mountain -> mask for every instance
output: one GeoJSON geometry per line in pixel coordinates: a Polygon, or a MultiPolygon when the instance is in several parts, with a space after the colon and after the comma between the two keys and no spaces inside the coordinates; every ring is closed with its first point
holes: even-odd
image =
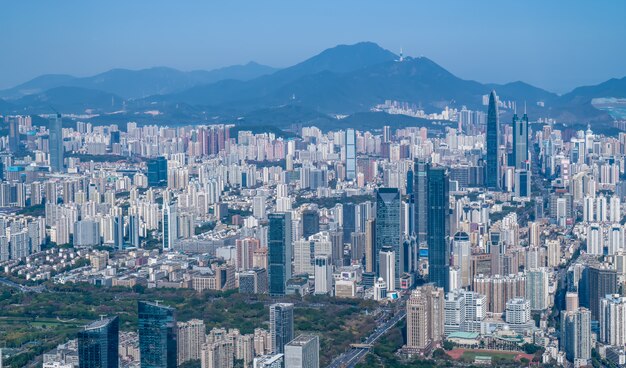
{"type": "Polygon", "coordinates": [[[172,68],[160,67],[139,70],[115,69],[92,76],[79,78],[68,75],[44,75],[10,89],[0,92],[0,97],[16,99],[28,95],[37,94],[56,87],[77,87],[102,91],[120,96],[126,99],[139,98],[157,94],[165,94],[177,92],[190,88],[196,85],[212,83],[225,79],[244,80],[252,79],[275,72],[274,68],[251,62],[244,65],[236,65],[208,71],[197,70],[199,71],[184,72],[172,68]]]}
{"type": "MultiPolygon", "coordinates": [[[[363,42],[352,45],[340,45],[326,50],[293,66],[278,70],[252,63],[209,71],[183,72],[168,68],[154,68],[135,71],[117,69],[91,77],[77,78],[66,76],[43,76],[8,91],[14,96],[25,91],[40,91],[31,95],[6,100],[14,110],[24,113],[40,111],[50,105],[60,111],[70,113],[84,113],[86,109],[105,114],[92,119],[99,122],[128,120],[159,123],[216,122],[234,121],[244,125],[267,126],[274,124],[284,126],[314,123],[331,127],[337,124],[360,124],[357,120],[368,121],[373,127],[380,122],[395,120],[400,124],[426,124],[415,120],[403,120],[391,115],[370,113],[373,107],[389,99],[414,104],[428,113],[439,112],[447,106],[459,109],[464,106],[470,109],[483,111],[482,98],[492,90],[496,90],[501,100],[516,102],[519,110],[524,104],[530,118],[553,118],[562,123],[604,124],[613,120],[606,112],[595,108],[590,102],[596,97],[626,97],[626,78],[612,80],[593,86],[580,87],[562,96],[520,81],[504,84],[486,84],[460,78],[426,57],[400,59],[397,55],[371,42],[363,42]],[[336,120],[334,115],[351,115],[348,119],[336,120]],[[51,87],[60,83],[64,86],[51,87]]],[[[509,121],[512,110],[503,109],[502,121],[509,121]]]]}
{"type": "MultiPolygon", "coordinates": [[[[272,74],[248,81],[238,81],[226,80],[216,83],[192,88],[186,91],[168,96],[155,97],[155,101],[176,102],[184,101],[192,104],[212,106],[225,104],[252,105],[256,107],[266,105],[265,98],[270,98],[283,87],[302,78],[320,73],[334,73],[338,74],[354,72],[379,63],[390,62],[398,58],[396,55],[371,42],[364,42],[351,45],[340,45],[324,51],[319,54],[293,66],[278,71],[272,74]]],[[[284,103],[289,101],[290,95],[279,101],[284,103]]]]}
{"type": "Polygon", "coordinates": [[[118,111],[122,109],[124,101],[121,97],[113,94],[101,91],[77,87],[57,87],[38,94],[25,96],[15,101],[15,105],[34,114],[49,113],[52,111],[82,113],[91,110],[96,113],[118,111]]]}

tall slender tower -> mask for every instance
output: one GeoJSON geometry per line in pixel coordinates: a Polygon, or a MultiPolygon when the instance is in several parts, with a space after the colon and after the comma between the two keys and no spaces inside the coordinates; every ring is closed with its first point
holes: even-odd
{"type": "Polygon", "coordinates": [[[415,233],[419,245],[427,242],[428,228],[428,208],[427,187],[428,173],[430,166],[428,162],[422,159],[416,159],[414,163],[414,172],[413,176],[414,182],[413,186],[414,208],[414,213],[415,217],[414,222],[414,227],[415,233]]]}
{"type": "Polygon", "coordinates": [[[51,171],[56,172],[62,172],[64,168],[64,151],[62,129],[62,120],[60,114],[55,114],[50,118],[49,129],[49,145],[50,163],[51,171]]]}
{"type": "Polygon", "coordinates": [[[486,157],[486,176],[485,181],[487,188],[494,190],[499,190],[501,177],[500,174],[500,166],[498,162],[498,153],[500,141],[499,136],[500,132],[496,92],[495,90],[490,93],[487,120],[486,143],[487,152],[486,157]]]}
{"type": "Polygon", "coordinates": [[[138,326],[139,344],[141,363],[141,367],[160,368],[175,368],[177,365],[177,329],[176,324],[175,309],[157,303],[142,301],[138,301],[138,326]]]}
{"type": "Polygon", "coordinates": [[[428,178],[428,245],[429,277],[430,281],[438,287],[444,288],[445,292],[449,291],[449,260],[450,256],[449,241],[449,217],[449,177],[445,168],[441,167],[429,169],[428,178]]]}
{"type": "Polygon", "coordinates": [[[520,118],[515,113],[512,120],[513,134],[513,158],[514,162],[512,163],[515,169],[526,169],[527,165],[526,164],[529,159],[529,154],[528,147],[529,149],[528,124],[528,117],[526,113],[520,118]]]}
{"type": "Polygon", "coordinates": [[[346,180],[354,180],[356,177],[356,137],[355,130],[349,127],[346,131],[345,157],[346,163],[346,180]]]}
{"type": "Polygon", "coordinates": [[[291,213],[287,212],[283,213],[273,213],[268,216],[269,221],[268,240],[268,259],[269,293],[275,296],[285,295],[287,282],[291,277],[292,241],[292,228],[291,213]]]}
{"type": "Polygon", "coordinates": [[[385,247],[390,247],[395,254],[395,263],[394,272],[395,280],[394,284],[398,289],[400,286],[400,282],[402,258],[401,249],[401,227],[400,210],[401,204],[400,193],[397,188],[379,188],[376,195],[376,227],[375,231],[376,241],[376,264],[379,276],[381,276],[380,259],[380,251],[385,247]]]}

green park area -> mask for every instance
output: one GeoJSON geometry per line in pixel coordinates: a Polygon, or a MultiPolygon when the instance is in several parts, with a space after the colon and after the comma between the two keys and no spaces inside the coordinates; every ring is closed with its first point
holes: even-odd
{"type": "MultiPolygon", "coordinates": [[[[121,330],[134,331],[137,326],[137,300],[158,300],[177,309],[177,321],[185,321],[195,318],[203,319],[209,331],[212,327],[239,328],[243,334],[252,333],[256,327],[268,329],[269,305],[276,301],[264,295],[246,295],[235,292],[208,292],[200,293],[185,289],[104,288],[81,284],[77,285],[51,285],[45,293],[22,293],[15,290],[0,287],[0,345],[15,352],[5,362],[5,367],[24,367],[45,352],[75,336],[80,327],[89,322],[98,319],[100,315],[119,315],[121,330]]],[[[295,303],[294,320],[296,333],[314,333],[320,336],[320,362],[322,366],[328,364],[334,356],[346,350],[351,342],[356,342],[370,333],[375,324],[373,317],[365,312],[375,310],[375,304],[367,301],[312,296],[307,298],[287,297],[278,301],[295,303]]]]}

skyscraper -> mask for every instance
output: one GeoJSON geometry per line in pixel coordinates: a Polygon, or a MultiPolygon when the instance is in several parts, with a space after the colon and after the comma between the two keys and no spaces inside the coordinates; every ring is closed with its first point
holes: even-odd
{"type": "Polygon", "coordinates": [[[176,242],[178,238],[178,223],[177,208],[176,204],[169,204],[165,203],[163,209],[162,223],[163,227],[163,250],[171,250],[176,242]]]}
{"type": "Polygon", "coordinates": [[[302,212],[302,224],[303,232],[302,237],[306,239],[310,236],[319,232],[319,212],[315,209],[310,208],[306,209],[302,212]]]}
{"type": "Polygon", "coordinates": [[[291,368],[319,368],[319,337],[315,335],[300,335],[285,345],[285,366],[291,368]]]}
{"type": "Polygon", "coordinates": [[[270,333],[272,344],[272,349],[275,354],[280,353],[285,353],[284,346],[294,338],[293,310],[294,305],[290,303],[278,303],[270,305],[270,333]]]}
{"type": "Polygon", "coordinates": [[[268,263],[269,285],[269,293],[272,295],[284,295],[287,281],[291,278],[292,240],[292,228],[291,213],[286,212],[284,213],[273,213],[268,216],[269,221],[268,246],[268,263]]]}
{"type": "Polygon", "coordinates": [[[513,135],[513,162],[510,164],[517,169],[526,169],[526,164],[529,159],[529,155],[528,119],[526,112],[520,119],[517,114],[514,114],[512,121],[513,135]]]}
{"type": "Polygon", "coordinates": [[[129,237],[129,242],[130,246],[135,247],[139,247],[140,243],[139,242],[139,216],[135,214],[131,214],[128,218],[129,218],[129,229],[128,233],[129,237]]]}
{"type": "Polygon", "coordinates": [[[429,269],[429,278],[436,286],[441,287],[447,292],[449,288],[449,260],[450,256],[449,243],[449,180],[447,172],[445,168],[438,167],[436,168],[431,168],[428,173],[428,251],[429,269]]]}
{"type": "Polygon", "coordinates": [[[150,302],[138,301],[138,328],[141,368],[175,368],[177,365],[177,330],[175,312],[173,308],[150,302]]]}
{"type": "Polygon", "coordinates": [[[50,161],[50,165],[51,171],[56,172],[63,172],[64,168],[64,152],[62,128],[62,119],[60,114],[56,114],[50,117],[49,126],[49,143],[50,161]]]}
{"type": "Polygon", "coordinates": [[[16,118],[9,118],[9,149],[13,155],[18,154],[20,142],[19,127],[19,120],[16,118]]]}
{"type": "Polygon", "coordinates": [[[407,301],[407,328],[406,349],[416,351],[423,351],[429,349],[436,342],[442,339],[444,332],[444,292],[442,288],[435,287],[433,284],[428,284],[412,291],[411,295],[407,301]]]}
{"type": "Polygon", "coordinates": [[[561,344],[566,354],[567,359],[573,362],[576,360],[588,361],[591,357],[591,314],[589,310],[585,308],[579,308],[578,310],[570,312],[562,311],[561,322],[561,344]]]}
{"type": "Polygon", "coordinates": [[[148,186],[163,186],[167,185],[167,160],[163,157],[158,157],[147,162],[147,170],[148,186]]]}
{"type": "Polygon", "coordinates": [[[593,265],[583,270],[582,277],[580,281],[579,301],[580,305],[589,308],[593,320],[598,321],[599,319],[601,301],[605,296],[614,294],[618,292],[617,275],[616,270],[607,267],[602,265],[593,265]]]}
{"type": "Polygon", "coordinates": [[[495,90],[490,93],[489,99],[486,134],[486,176],[485,181],[487,188],[494,190],[500,190],[500,166],[498,160],[498,155],[500,140],[500,131],[497,101],[497,96],[495,90]]]}
{"type": "Polygon", "coordinates": [[[346,131],[346,140],[345,144],[346,162],[346,180],[354,180],[356,177],[356,139],[355,130],[349,127],[346,131]]]}
{"type": "Polygon", "coordinates": [[[118,368],[119,321],[117,316],[110,318],[102,319],[86,326],[78,334],[78,344],[79,368],[118,368]]]}
{"type": "Polygon", "coordinates": [[[356,215],[355,205],[352,203],[344,203],[342,212],[343,234],[343,243],[349,243],[351,239],[351,235],[356,229],[356,218],[355,213],[356,215]]]}
{"type": "Polygon", "coordinates": [[[401,274],[400,270],[401,260],[401,225],[400,212],[401,203],[399,190],[396,188],[378,188],[376,196],[376,252],[375,250],[377,273],[380,276],[380,251],[385,247],[390,247],[395,254],[395,283],[396,289],[400,287],[400,279],[401,274]]]}
{"type": "Polygon", "coordinates": [[[419,244],[425,244],[428,240],[428,200],[427,196],[428,184],[428,172],[431,165],[424,160],[419,159],[414,161],[414,182],[413,189],[414,193],[413,198],[414,202],[414,213],[415,217],[414,222],[414,228],[418,243],[419,244]]]}

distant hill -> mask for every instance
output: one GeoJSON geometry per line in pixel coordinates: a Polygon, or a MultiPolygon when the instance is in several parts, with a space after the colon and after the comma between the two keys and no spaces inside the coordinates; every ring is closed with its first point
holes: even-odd
{"type": "Polygon", "coordinates": [[[29,95],[16,100],[15,104],[26,110],[36,114],[43,113],[49,113],[55,111],[60,111],[64,112],[68,111],[84,113],[87,110],[94,110],[94,112],[108,112],[121,110],[123,107],[123,99],[116,95],[102,91],[75,87],[57,87],[35,95],[29,95]]]}
{"type": "MultiPolygon", "coordinates": [[[[140,121],[171,124],[193,122],[209,123],[231,121],[250,126],[289,126],[311,124],[333,127],[348,124],[362,126],[367,121],[373,127],[389,122],[413,124],[427,124],[411,117],[371,113],[370,108],[389,99],[415,104],[428,113],[440,111],[447,106],[457,108],[464,106],[474,110],[487,110],[482,104],[482,96],[495,89],[502,100],[517,102],[518,109],[525,105],[530,118],[554,118],[566,124],[605,124],[613,121],[609,115],[591,105],[591,99],[599,97],[626,97],[626,78],[612,80],[593,86],[580,87],[562,96],[520,81],[504,84],[486,84],[460,78],[426,57],[400,59],[397,55],[371,42],[364,42],[351,45],[340,45],[326,50],[293,66],[278,70],[254,63],[208,71],[183,72],[169,68],[154,68],[135,71],[116,69],[91,77],[79,78],[63,75],[42,76],[14,88],[0,92],[0,109],[23,113],[49,112],[49,105],[64,113],[82,113],[88,109],[104,114],[116,111],[116,115],[102,115],[92,119],[98,122],[140,121]],[[340,120],[333,118],[337,114],[350,116],[340,120]]],[[[508,122],[511,110],[503,112],[503,121],[508,122]]]]}
{"type": "Polygon", "coordinates": [[[160,67],[139,70],[115,69],[89,77],[80,78],[67,75],[44,75],[10,89],[0,92],[0,97],[16,99],[26,95],[38,94],[52,88],[63,87],[76,87],[99,90],[117,95],[126,99],[139,98],[157,94],[165,94],[177,92],[202,84],[214,83],[221,80],[231,79],[236,80],[247,80],[275,72],[277,69],[256,63],[251,62],[244,65],[236,65],[208,71],[197,70],[199,71],[184,72],[172,68],[160,67]]]}

